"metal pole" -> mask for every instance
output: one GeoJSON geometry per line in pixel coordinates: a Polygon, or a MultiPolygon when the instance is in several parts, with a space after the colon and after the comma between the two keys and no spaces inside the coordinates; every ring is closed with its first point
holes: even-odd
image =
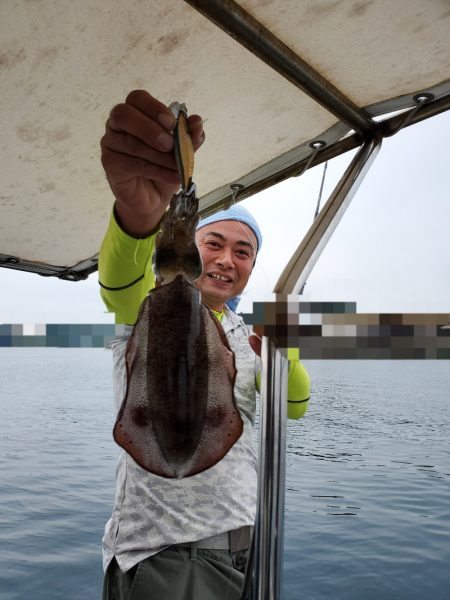
{"type": "Polygon", "coordinates": [[[376,124],[366,112],[355,104],[319,73],[304,61],[286,45],[233,0],[184,0],[189,4],[271,67],[303,91],[353,129],[360,133],[369,133],[375,129],[376,124]]]}
{"type": "Polygon", "coordinates": [[[286,434],[287,410],[287,375],[288,361],[276,347],[275,343],[271,338],[263,337],[261,358],[262,364],[260,434],[258,493],[258,515],[255,526],[255,549],[253,600],[277,600],[281,599],[283,560],[284,514],[286,434]]]}
{"type": "Polygon", "coordinates": [[[355,156],[338,183],[332,194],[313,223],[283,271],[274,289],[274,293],[285,295],[299,292],[331,236],[378,153],[382,140],[375,138],[366,141],[355,156]]]}
{"type": "MultiPolygon", "coordinates": [[[[450,109],[450,96],[448,93],[447,95],[437,100],[431,101],[423,105],[405,125],[407,127],[442,113],[450,109]]],[[[404,118],[404,114],[400,114],[381,122],[379,126],[380,135],[384,137],[388,137],[394,134],[398,131],[398,127],[404,118]]]]}

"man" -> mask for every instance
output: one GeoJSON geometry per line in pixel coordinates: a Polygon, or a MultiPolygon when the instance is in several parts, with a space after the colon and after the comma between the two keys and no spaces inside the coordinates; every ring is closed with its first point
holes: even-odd
{"type": "MultiPolygon", "coordinates": [[[[196,236],[203,263],[203,272],[196,282],[204,301],[215,313],[221,322],[235,356],[237,369],[235,396],[244,424],[244,433],[223,459],[213,467],[197,475],[179,480],[167,480],[144,471],[125,452],[121,452],[118,465],[115,505],[103,538],[105,576],[103,600],[191,600],[234,600],[239,598],[256,507],[256,458],[252,440],[252,428],[255,411],[255,392],[258,376],[260,341],[227,305],[245,288],[262,242],[260,230],[254,218],[243,207],[235,206],[228,211],[222,211],[200,222],[196,236]]],[[[116,202],[99,257],[99,274],[102,296],[108,309],[116,314],[116,322],[130,325],[113,343],[115,404],[118,411],[126,390],[125,347],[141,303],[154,284],[151,261],[158,226],[172,196],[180,187],[173,150],[174,119],[168,108],[144,91],[133,91],[125,102],[113,108],[102,141],[102,162],[116,202]]],[[[309,379],[302,365],[297,361],[289,365],[289,416],[298,418],[305,412],[309,395],[309,379]]],[[[205,140],[200,116],[191,116],[188,121],[194,148],[198,149],[205,140]]]]}

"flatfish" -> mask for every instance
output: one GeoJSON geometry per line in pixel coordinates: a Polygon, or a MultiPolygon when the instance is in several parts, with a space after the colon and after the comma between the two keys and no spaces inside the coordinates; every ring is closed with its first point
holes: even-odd
{"type": "Polygon", "coordinates": [[[177,479],[194,475],[211,467],[223,458],[242,433],[243,423],[234,398],[234,384],[236,375],[235,358],[221,325],[212,311],[202,302],[200,292],[193,284],[202,269],[201,259],[195,241],[195,230],[198,219],[198,200],[190,177],[182,179],[182,191],[172,198],[170,207],[163,220],[153,260],[159,286],[151,290],[141,306],[138,319],[126,349],[127,389],[113,432],[115,441],[127,451],[142,468],[159,476],[177,479]]]}

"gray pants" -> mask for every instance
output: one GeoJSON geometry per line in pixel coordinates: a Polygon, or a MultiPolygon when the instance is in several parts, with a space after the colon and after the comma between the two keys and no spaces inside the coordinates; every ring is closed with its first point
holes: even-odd
{"type": "Polygon", "coordinates": [[[194,544],[190,549],[173,546],[141,562],[129,571],[122,575],[115,559],[110,564],[104,577],[103,600],[239,600],[243,583],[248,550],[232,553],[228,550],[199,549],[194,544]]]}

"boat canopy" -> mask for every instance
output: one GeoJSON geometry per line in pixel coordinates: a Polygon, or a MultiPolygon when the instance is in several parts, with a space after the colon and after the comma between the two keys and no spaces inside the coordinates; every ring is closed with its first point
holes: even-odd
{"type": "Polygon", "coordinates": [[[121,1],[19,0],[0,4],[0,28],[1,110],[2,120],[0,216],[0,266],[73,280],[84,278],[97,269],[97,254],[111,211],[113,199],[101,166],[99,142],[111,107],[124,100],[131,89],[145,89],[168,104],[175,99],[186,103],[189,111],[207,119],[207,141],[196,157],[195,176],[203,214],[217,210],[231,202],[233,190],[239,189],[239,200],[371,140],[376,140],[450,107],[450,6],[448,0],[393,2],[389,0],[241,0],[237,2],[226,0],[135,0],[121,1]]]}

